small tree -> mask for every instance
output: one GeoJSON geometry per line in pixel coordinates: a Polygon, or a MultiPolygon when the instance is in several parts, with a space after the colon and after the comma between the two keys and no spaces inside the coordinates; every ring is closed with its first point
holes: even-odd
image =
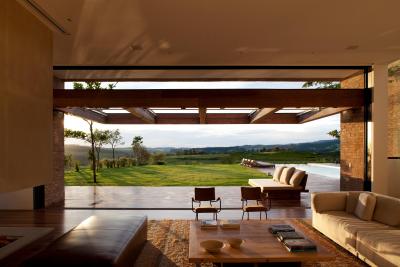
{"type": "Polygon", "coordinates": [[[121,145],[125,143],[123,142],[122,141],[122,137],[120,133],[119,129],[117,129],[113,131],[110,131],[109,140],[108,139],[108,144],[110,144],[112,149],[112,156],[113,158],[112,165],[115,169],[116,162],[115,161],[115,149],[117,145],[121,145]]]}
{"type": "Polygon", "coordinates": [[[164,153],[160,152],[152,154],[153,164],[161,165],[165,164],[165,157],[166,155],[164,153]]]}
{"type": "Polygon", "coordinates": [[[134,159],[135,157],[136,162],[136,166],[139,165],[140,152],[143,141],[143,137],[139,136],[135,136],[133,139],[132,143],[133,155],[134,159]]]}
{"type": "Polygon", "coordinates": [[[336,130],[333,130],[327,133],[328,135],[332,136],[332,137],[337,139],[340,140],[340,131],[339,131],[335,129],[336,130]]]}
{"type": "Polygon", "coordinates": [[[102,148],[105,144],[109,142],[110,135],[110,131],[108,130],[104,130],[104,131],[96,129],[95,129],[93,133],[94,146],[96,154],[95,156],[96,162],[97,171],[99,170],[100,164],[100,153],[102,148]]]}

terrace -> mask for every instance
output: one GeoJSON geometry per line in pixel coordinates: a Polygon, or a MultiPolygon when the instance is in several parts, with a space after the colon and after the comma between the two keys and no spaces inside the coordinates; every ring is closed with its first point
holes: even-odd
{"type": "MultiPolygon", "coordinates": [[[[328,179],[310,173],[307,188],[310,192],[301,194],[300,203],[293,205],[286,201],[273,203],[265,225],[288,223],[315,242],[325,253],[291,254],[268,239],[276,254],[265,254],[259,259],[237,252],[226,258],[215,256],[222,262],[273,262],[277,260],[311,265],[329,261],[336,265],[349,266],[363,265],[360,261],[381,266],[397,266],[400,260],[397,252],[374,258],[364,251],[337,250],[337,245],[349,249],[318,224],[324,221],[324,213],[317,209],[332,195],[320,195],[321,202],[311,200],[311,194],[317,191],[339,191],[334,204],[339,204],[339,196],[349,202],[350,194],[341,191],[365,191],[377,198],[388,197],[395,203],[399,197],[399,89],[397,60],[400,44],[396,1],[362,4],[352,0],[344,6],[338,2],[324,3],[317,1],[246,3],[223,1],[219,3],[188,3],[157,1],[87,1],[7,0],[1,2],[0,33],[3,41],[0,46],[2,68],[0,74],[3,82],[0,123],[5,128],[0,133],[0,152],[3,157],[0,163],[0,236],[17,236],[14,246],[7,238],[6,249],[28,242],[13,251],[0,250],[0,266],[43,266],[91,264],[96,257],[104,265],[171,266],[189,266],[211,258],[193,258],[193,226],[189,232],[189,225],[194,216],[189,209],[194,187],[110,187],[104,186],[66,187],[64,173],[64,115],[68,114],[101,124],[154,125],[189,125],[236,124],[246,126],[251,124],[302,125],[340,113],[340,179],[328,179]],[[337,82],[341,89],[319,88],[272,88],[264,86],[238,88],[222,87],[217,84],[250,83],[297,82],[337,82]],[[70,81],[133,82],[140,84],[134,88],[109,90],[65,90],[65,83],[70,81]],[[79,251],[69,245],[73,235],[79,243],[79,251]],[[170,82],[185,83],[188,87],[171,88],[170,82]],[[94,231],[93,242],[88,242],[86,231],[94,231]],[[157,84],[157,88],[139,87],[146,82],[157,84]],[[189,84],[204,83],[200,89],[189,84]],[[326,19],[327,11],[335,16],[326,19]],[[60,246],[68,252],[59,252],[60,246]]],[[[217,194],[223,198],[222,219],[241,219],[239,187],[217,187],[217,194]]],[[[383,224],[398,234],[397,212],[391,211],[395,205],[384,203],[371,222],[377,230],[383,224]],[[383,219],[382,207],[388,211],[392,220],[383,219]]],[[[254,229],[263,225],[256,215],[250,223],[254,229]]],[[[346,211],[355,221],[364,216],[346,211]]],[[[251,237],[243,247],[252,246],[251,237]]],[[[392,242],[390,238],[384,238],[378,242],[392,242]]],[[[376,234],[369,228],[366,233],[376,234]]]]}

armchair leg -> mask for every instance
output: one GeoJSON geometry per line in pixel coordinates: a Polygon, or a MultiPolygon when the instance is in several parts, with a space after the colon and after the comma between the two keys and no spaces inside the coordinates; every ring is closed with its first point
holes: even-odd
{"type": "Polygon", "coordinates": [[[215,220],[219,220],[217,218],[218,214],[216,212],[215,214],[215,220]]]}
{"type": "Polygon", "coordinates": [[[267,211],[265,211],[265,217],[267,221],[267,211]]]}
{"type": "Polygon", "coordinates": [[[198,221],[198,213],[196,213],[196,221],[198,221]]]}
{"type": "Polygon", "coordinates": [[[247,220],[249,220],[249,212],[247,212],[247,220]]]}
{"type": "Polygon", "coordinates": [[[261,210],[259,214],[260,219],[261,221],[261,213],[262,215],[261,210]]]}
{"type": "Polygon", "coordinates": [[[245,212],[243,211],[242,211],[242,219],[243,221],[244,217],[245,212]]]}

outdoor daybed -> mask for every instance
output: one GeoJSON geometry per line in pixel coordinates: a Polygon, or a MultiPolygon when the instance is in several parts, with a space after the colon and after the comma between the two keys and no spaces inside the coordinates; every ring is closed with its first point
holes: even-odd
{"type": "Polygon", "coordinates": [[[260,187],[264,193],[267,193],[268,198],[271,200],[293,200],[300,201],[301,192],[309,192],[305,189],[306,185],[308,176],[305,172],[301,170],[297,170],[293,167],[287,167],[283,166],[281,167],[277,167],[273,175],[273,179],[249,179],[248,184],[255,187],[260,187]]]}

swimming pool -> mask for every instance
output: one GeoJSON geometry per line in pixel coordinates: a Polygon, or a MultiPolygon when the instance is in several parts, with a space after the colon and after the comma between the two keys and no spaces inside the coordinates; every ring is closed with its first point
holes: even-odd
{"type": "Polygon", "coordinates": [[[309,163],[307,164],[276,164],[276,166],[285,166],[294,167],[297,169],[303,170],[307,172],[307,173],[311,173],[319,175],[322,175],[327,177],[339,179],[340,177],[340,165],[338,164],[334,164],[314,163],[309,163]]]}

